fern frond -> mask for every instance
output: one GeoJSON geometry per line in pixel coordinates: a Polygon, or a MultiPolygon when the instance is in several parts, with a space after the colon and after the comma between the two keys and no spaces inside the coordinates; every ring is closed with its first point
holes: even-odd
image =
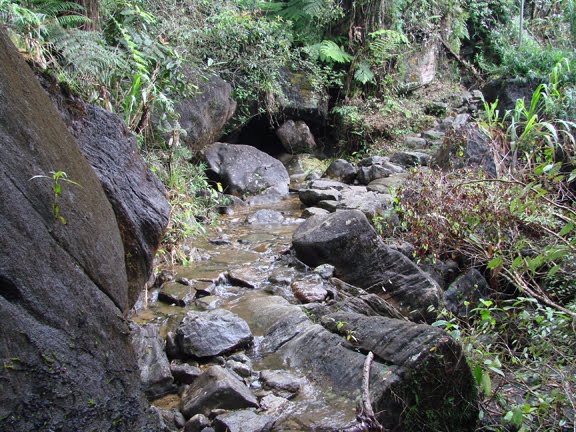
{"type": "Polygon", "coordinates": [[[370,39],[369,46],[370,53],[376,61],[383,61],[395,55],[403,45],[409,45],[409,42],[406,36],[402,33],[394,30],[386,29],[382,29],[369,34],[370,39]]]}
{"type": "Polygon", "coordinates": [[[348,63],[353,60],[353,56],[350,55],[334,42],[330,40],[325,40],[320,43],[319,51],[320,55],[320,59],[327,62],[348,63]]]}
{"type": "Polygon", "coordinates": [[[354,79],[364,85],[370,82],[374,82],[375,77],[371,69],[369,64],[366,62],[360,62],[356,67],[354,74],[354,79]]]}

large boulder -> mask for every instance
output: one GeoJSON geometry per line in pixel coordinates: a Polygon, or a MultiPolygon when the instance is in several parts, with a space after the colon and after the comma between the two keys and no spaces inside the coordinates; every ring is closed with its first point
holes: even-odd
{"type": "Polygon", "coordinates": [[[482,89],[482,93],[486,102],[491,103],[498,101],[498,107],[501,111],[514,109],[517,99],[523,99],[525,104],[529,105],[533,93],[541,81],[536,79],[530,80],[515,78],[502,78],[488,81],[482,89]]]}
{"type": "Polygon", "coordinates": [[[363,369],[368,351],[374,352],[375,360],[371,367],[370,395],[378,419],[387,430],[418,431],[473,431],[477,416],[476,393],[474,381],[459,344],[439,328],[378,316],[366,316],[350,312],[340,312],[322,316],[320,324],[312,322],[309,315],[314,315],[313,311],[308,313],[278,297],[252,297],[242,299],[242,307],[246,313],[255,317],[255,326],[264,329],[260,347],[262,355],[271,356],[302,372],[313,381],[348,399],[352,407],[362,391],[363,369]]]}
{"type": "Polygon", "coordinates": [[[0,374],[0,431],[60,430],[65,431],[123,431],[146,430],[145,400],[140,389],[139,374],[127,324],[122,313],[129,305],[128,286],[122,239],[113,210],[95,172],[82,155],[73,137],[29,68],[6,37],[0,32],[0,200],[0,314],[3,320],[0,335],[0,358],[4,366],[0,374]],[[64,173],[81,187],[59,180],[61,190],[56,199],[53,192],[57,187],[52,173],[64,173]]]}
{"type": "MultiPolygon", "coordinates": [[[[191,97],[178,102],[175,107],[180,116],[180,126],[186,131],[186,135],[181,137],[182,142],[194,150],[200,150],[218,140],[222,135],[226,124],[233,115],[236,109],[236,103],[232,97],[232,86],[217,75],[213,75],[205,78],[196,79],[192,80],[198,88],[197,93],[191,97]]],[[[199,72],[198,77],[202,77],[199,72]]]]}
{"type": "Polygon", "coordinates": [[[120,117],[96,106],[84,105],[79,101],[62,97],[52,85],[48,89],[70,131],[75,138],[83,155],[94,169],[114,210],[124,245],[126,268],[128,272],[129,294],[129,307],[133,305],[153,273],[153,259],[168,223],[170,210],[164,187],[156,177],[146,166],[144,161],[137,151],[135,138],[129,131],[120,117]]]}
{"type": "Polygon", "coordinates": [[[431,306],[438,307],[442,300],[442,293],[437,283],[400,252],[394,250],[384,244],[372,227],[364,214],[357,210],[342,210],[326,216],[314,216],[306,220],[293,234],[293,246],[298,259],[312,267],[327,263],[335,266],[335,276],[343,281],[381,295],[395,303],[403,313],[416,320],[433,318],[427,310],[431,306]]]}
{"type": "Polygon", "coordinates": [[[316,149],[316,143],[314,137],[305,122],[299,121],[288,120],[279,127],[276,131],[276,133],[285,150],[290,153],[313,153],[316,149]]]}
{"type": "Polygon", "coordinates": [[[463,168],[481,169],[487,176],[496,177],[499,168],[495,156],[495,150],[491,138],[484,132],[476,126],[470,124],[465,126],[460,130],[455,132],[447,139],[442,144],[433,157],[432,165],[436,166],[444,170],[451,170],[463,168]]]}
{"type": "Polygon", "coordinates": [[[280,161],[257,149],[247,145],[219,143],[214,143],[204,150],[204,156],[209,168],[208,175],[220,181],[229,193],[242,197],[252,204],[268,203],[280,200],[288,195],[290,179],[287,171],[280,161]]]}

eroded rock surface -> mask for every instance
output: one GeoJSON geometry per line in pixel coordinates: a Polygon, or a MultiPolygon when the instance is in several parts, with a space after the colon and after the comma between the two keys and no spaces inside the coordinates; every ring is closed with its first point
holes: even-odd
{"type": "Polygon", "coordinates": [[[298,258],[309,266],[315,267],[322,264],[332,264],[335,268],[335,276],[349,283],[380,295],[393,301],[406,315],[416,319],[432,318],[427,310],[429,306],[440,306],[442,299],[442,293],[436,282],[402,254],[386,246],[378,236],[362,212],[355,210],[346,211],[342,210],[327,216],[314,216],[308,219],[293,233],[293,246],[298,258]]]}

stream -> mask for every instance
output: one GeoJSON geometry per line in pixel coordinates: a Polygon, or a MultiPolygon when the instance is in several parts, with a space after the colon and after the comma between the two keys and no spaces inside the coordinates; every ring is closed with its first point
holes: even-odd
{"type": "MultiPolygon", "coordinates": [[[[301,222],[301,203],[296,194],[278,203],[238,209],[234,214],[221,216],[216,227],[208,227],[205,236],[192,239],[188,245],[200,259],[183,266],[169,268],[176,278],[168,284],[178,297],[184,297],[191,288],[175,281],[190,281],[197,292],[194,300],[185,306],[181,307],[158,300],[160,289],[153,291],[147,308],[139,311],[132,319],[139,324],[153,323],[160,326],[160,333],[164,338],[167,333],[174,330],[188,311],[202,311],[220,308],[233,312],[247,322],[254,337],[253,345],[244,352],[250,360],[251,376],[243,379],[261,402],[260,412],[278,417],[273,429],[278,431],[315,430],[335,430],[351,422],[355,417],[356,400],[335,393],[329,385],[311,377],[306,377],[305,371],[294,370],[274,353],[263,353],[260,349],[260,343],[266,330],[265,321],[250,306],[251,300],[276,299],[278,295],[293,303],[299,303],[292,293],[290,284],[299,271],[287,264],[288,260],[282,258],[290,248],[292,234],[301,222]],[[263,389],[257,374],[263,370],[287,370],[302,379],[303,385],[295,397],[280,407],[275,406],[267,407],[262,398],[271,392],[263,389]],[[247,218],[262,209],[276,210],[284,215],[284,222],[272,224],[247,223],[247,218]]],[[[181,401],[179,395],[168,395],[152,403],[156,406],[165,409],[178,408],[181,401]]],[[[202,369],[214,364],[222,364],[224,360],[209,363],[192,363],[202,369]]]]}

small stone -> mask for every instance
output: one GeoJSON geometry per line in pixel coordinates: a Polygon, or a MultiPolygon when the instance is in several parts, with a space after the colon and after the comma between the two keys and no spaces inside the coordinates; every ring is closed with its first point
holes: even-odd
{"type": "Polygon", "coordinates": [[[392,162],[397,163],[406,167],[420,166],[427,166],[431,157],[427,154],[418,152],[398,152],[393,155],[391,159],[392,162]]]}
{"type": "Polygon", "coordinates": [[[319,202],[325,200],[331,200],[338,201],[340,198],[340,192],[335,189],[301,189],[298,193],[301,201],[307,206],[314,206],[319,202]]]}
{"type": "Polygon", "coordinates": [[[274,422],[274,418],[267,415],[257,414],[253,411],[249,410],[244,410],[240,411],[236,411],[220,415],[215,418],[213,422],[216,432],[267,432],[271,430],[274,422]]]}
{"type": "Polygon", "coordinates": [[[231,285],[249,288],[257,288],[263,280],[263,277],[259,274],[252,268],[244,267],[245,268],[236,269],[228,271],[226,274],[228,281],[231,285]]]}
{"type": "Polygon", "coordinates": [[[267,388],[271,390],[275,390],[292,394],[296,394],[301,390],[304,380],[284,370],[263,370],[260,374],[260,378],[264,385],[264,388],[267,388]]]}
{"type": "Polygon", "coordinates": [[[180,384],[190,384],[200,376],[202,372],[198,367],[189,364],[172,361],[170,364],[170,370],[175,381],[180,384]]]}
{"type": "Polygon", "coordinates": [[[344,183],[332,180],[319,179],[311,181],[309,185],[309,189],[317,189],[321,190],[334,189],[340,191],[348,186],[344,183]]]}
{"type": "Polygon", "coordinates": [[[228,360],[226,363],[226,367],[231,370],[237,374],[241,377],[246,378],[251,376],[252,372],[251,368],[247,365],[247,364],[232,360],[228,360]]]}
{"type": "Polygon", "coordinates": [[[403,143],[404,146],[411,149],[423,148],[427,146],[427,142],[425,138],[409,136],[408,136],[404,138],[403,143]]]}
{"type": "Polygon", "coordinates": [[[325,215],[330,213],[329,211],[321,208],[315,207],[309,207],[305,209],[304,209],[301,215],[301,218],[306,219],[313,216],[318,215],[325,215]]]}
{"type": "Polygon", "coordinates": [[[214,311],[202,312],[196,312],[192,311],[188,312],[182,321],[176,332],[176,339],[181,353],[193,357],[200,358],[211,357],[223,354],[248,345],[252,342],[253,338],[247,323],[242,319],[231,312],[219,309],[214,311]]]}
{"type": "Polygon", "coordinates": [[[301,281],[296,281],[291,284],[292,291],[295,297],[303,303],[321,302],[325,300],[328,294],[327,290],[323,286],[322,282],[303,280],[299,280],[301,281]]]}
{"type": "Polygon", "coordinates": [[[158,294],[158,300],[165,303],[175,305],[181,307],[185,307],[193,303],[196,295],[196,290],[191,285],[193,284],[187,279],[184,280],[191,283],[184,284],[177,282],[167,282],[163,284],[158,294]]]}
{"type": "Polygon", "coordinates": [[[330,165],[324,174],[324,177],[332,179],[346,183],[352,183],[356,177],[357,170],[355,166],[351,163],[343,159],[335,159],[330,165]]]}
{"type": "Polygon", "coordinates": [[[211,366],[192,384],[187,388],[182,397],[181,412],[188,418],[195,414],[201,413],[207,416],[215,409],[227,409],[231,410],[254,407],[258,407],[258,403],[255,397],[250,391],[246,385],[225,369],[219,366],[211,366]]]}
{"type": "Polygon", "coordinates": [[[209,311],[217,309],[222,303],[223,299],[220,297],[212,295],[206,295],[196,299],[195,303],[197,307],[205,311],[209,311]]]}
{"type": "Polygon", "coordinates": [[[186,432],[200,432],[210,425],[210,420],[205,415],[201,414],[197,414],[193,416],[186,422],[184,430],[186,432]]]}
{"type": "Polygon", "coordinates": [[[248,216],[246,220],[248,224],[263,225],[282,224],[285,219],[283,215],[278,211],[266,209],[262,209],[248,216]]]}
{"type": "Polygon", "coordinates": [[[334,276],[335,267],[329,264],[323,264],[319,266],[317,266],[314,270],[314,272],[324,279],[328,279],[334,276]]]}

